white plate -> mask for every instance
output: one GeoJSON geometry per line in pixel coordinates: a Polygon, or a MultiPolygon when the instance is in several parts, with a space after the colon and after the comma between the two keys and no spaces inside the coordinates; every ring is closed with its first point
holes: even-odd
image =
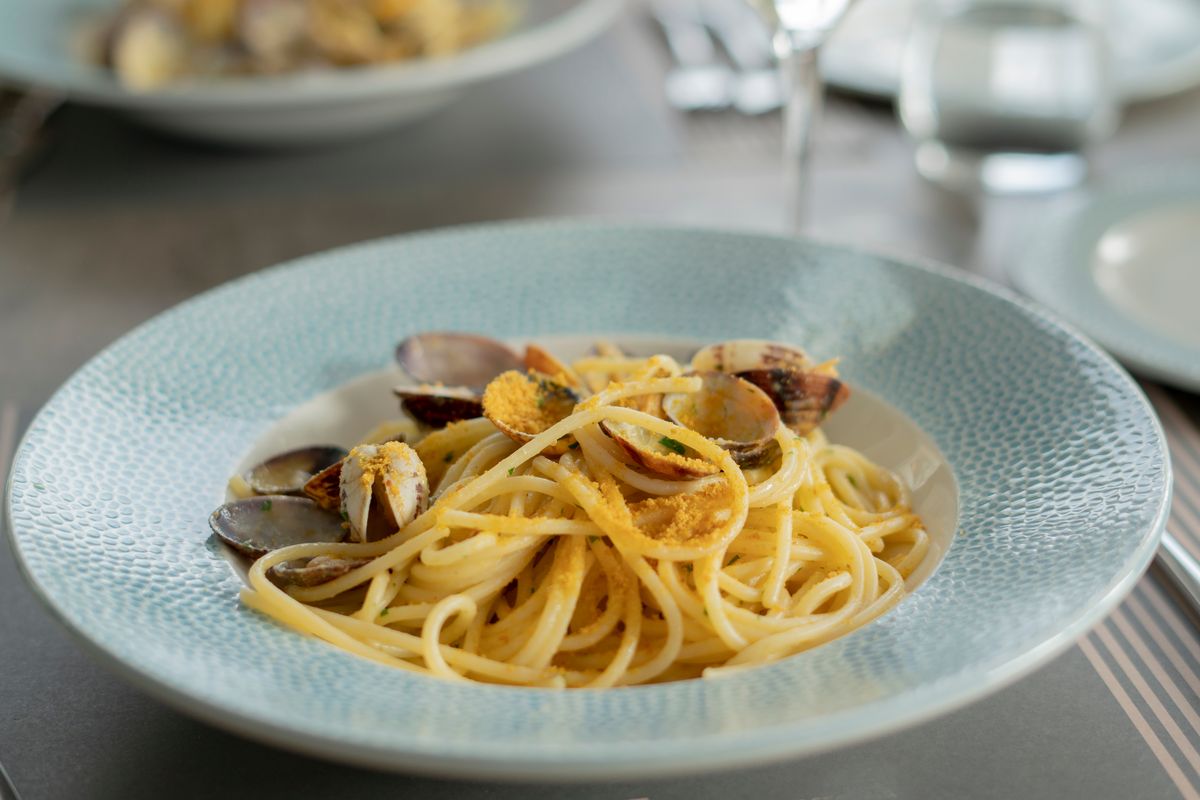
{"type": "MultiPolygon", "coordinates": [[[[1119,94],[1126,101],[1150,100],[1180,92],[1200,84],[1200,3],[1190,0],[1110,0],[1106,25],[1111,32],[1119,94]]],[[[822,55],[822,70],[829,85],[881,98],[893,98],[898,92],[903,47],[918,0],[859,0],[826,46],[822,55]]]]}
{"type": "Polygon", "coordinates": [[[116,6],[116,0],[0,0],[0,78],[53,89],[76,101],[124,110],[152,126],[192,138],[256,146],[309,144],[348,138],[419,119],[454,101],[469,85],[543,62],[574,49],[606,29],[623,6],[623,0],[531,0],[517,28],[506,35],[447,58],[412,61],[399,64],[182,85],[155,92],[131,92],[119,84],[109,71],[81,60],[73,52],[80,27],[100,9],[116,6]]]}
{"type": "Polygon", "coordinates": [[[1134,370],[1193,391],[1200,391],[1200,234],[1200,173],[1191,168],[1168,175],[1111,181],[1091,192],[1073,212],[1047,222],[1044,234],[1011,269],[1012,280],[1028,294],[1060,313],[1134,370]]]}

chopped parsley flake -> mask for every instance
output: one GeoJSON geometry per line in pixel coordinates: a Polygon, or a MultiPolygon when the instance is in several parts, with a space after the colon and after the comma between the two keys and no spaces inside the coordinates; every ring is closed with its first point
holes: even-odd
{"type": "Polygon", "coordinates": [[[858,488],[858,484],[856,480],[853,475],[847,475],[847,479],[852,487],[858,488]]]}
{"type": "Polygon", "coordinates": [[[515,469],[516,468],[509,468],[507,472],[508,476],[513,476],[515,469]]]}
{"type": "Polygon", "coordinates": [[[385,608],[381,611],[380,616],[382,617],[387,616],[390,610],[390,608],[385,608]]]}
{"type": "Polygon", "coordinates": [[[598,541],[599,541],[600,537],[598,536],[590,535],[587,537],[589,543],[594,543],[598,541]]]}
{"type": "Polygon", "coordinates": [[[664,436],[659,441],[660,444],[675,453],[681,455],[685,453],[685,448],[683,444],[669,437],[664,436]]]}
{"type": "Polygon", "coordinates": [[[347,522],[349,518],[348,514],[344,509],[340,511],[340,515],[343,522],[347,522]]]}
{"type": "Polygon", "coordinates": [[[736,554],[727,562],[727,566],[732,565],[740,559],[740,554],[736,554]]]}
{"type": "Polygon", "coordinates": [[[272,500],[264,500],[260,505],[261,510],[265,512],[270,511],[272,507],[272,500]]]}
{"type": "Polygon", "coordinates": [[[451,451],[446,454],[443,459],[444,463],[448,463],[451,462],[455,454],[451,451]]]}

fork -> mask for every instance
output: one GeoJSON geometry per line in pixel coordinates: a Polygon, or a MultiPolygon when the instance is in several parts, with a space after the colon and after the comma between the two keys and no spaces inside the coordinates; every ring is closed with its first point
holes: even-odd
{"type": "Polygon", "coordinates": [[[675,64],[666,76],[665,89],[667,101],[672,107],[685,112],[726,109],[734,100],[735,78],[732,69],[719,58],[711,36],[704,23],[698,0],[652,0],[650,7],[651,15],[662,31],[675,64]]]}
{"type": "Polygon", "coordinates": [[[736,68],[733,107],[741,113],[753,116],[776,110],[782,106],[784,97],[780,72],[774,57],[770,33],[759,15],[742,0],[700,0],[704,21],[714,34],[736,68]]]}

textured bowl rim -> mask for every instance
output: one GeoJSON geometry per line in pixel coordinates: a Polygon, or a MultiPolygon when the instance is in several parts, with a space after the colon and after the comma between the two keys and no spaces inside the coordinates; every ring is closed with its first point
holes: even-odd
{"type": "MultiPolygon", "coordinates": [[[[1151,426],[1162,468],[1163,486],[1152,522],[1091,606],[1059,620],[1056,631],[1023,650],[949,678],[822,718],[835,730],[824,741],[795,743],[790,733],[810,727],[811,722],[776,725],[696,739],[692,752],[663,754],[641,742],[620,752],[619,762],[574,761],[557,754],[463,756],[345,742],[316,730],[282,725],[197,697],[163,677],[125,661],[73,625],[65,609],[29,570],[20,548],[12,517],[13,473],[6,480],[5,500],[7,537],[20,572],[46,609],[100,662],[164,703],[225,730],[312,756],[365,767],[455,778],[531,781],[609,780],[690,774],[755,765],[812,754],[876,738],[949,713],[1004,688],[1066,650],[1111,611],[1126,596],[1152,559],[1169,515],[1172,475],[1163,428],[1143,391],[1112,357],[1045,309],[989,281],[927,259],[887,256],[866,249],[812,240],[713,227],[561,220],[521,220],[494,224],[454,226],[382,238],[293,259],[222,284],[182,302],[138,325],[80,368],[178,310],[201,301],[211,293],[254,276],[285,271],[309,261],[397,243],[506,231],[540,232],[580,230],[616,235],[632,233],[698,234],[807,244],[821,250],[849,252],[880,259],[972,288],[1016,306],[1082,345],[1118,377],[1151,426]]],[[[35,425],[31,423],[16,451],[20,456],[35,425]]],[[[51,405],[74,379],[74,374],[46,403],[51,405]]],[[[625,687],[622,692],[644,691],[651,687],[625,687]]]]}
{"type": "Polygon", "coordinates": [[[210,84],[199,83],[153,92],[135,92],[126,89],[100,68],[74,73],[66,70],[49,75],[35,62],[11,58],[0,52],[0,74],[11,80],[33,86],[45,86],[62,92],[72,99],[98,105],[157,112],[229,109],[278,109],[329,104],[334,105],[386,97],[444,92],[514,72],[572,51],[607,29],[616,19],[627,0],[575,0],[573,5],[545,22],[481,44],[444,59],[246,79],[210,84]]]}

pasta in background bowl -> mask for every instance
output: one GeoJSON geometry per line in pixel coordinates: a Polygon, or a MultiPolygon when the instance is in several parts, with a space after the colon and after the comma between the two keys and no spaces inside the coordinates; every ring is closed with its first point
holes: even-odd
{"type": "MultiPolygon", "coordinates": [[[[344,28],[341,20],[322,21],[331,14],[297,17],[290,44],[277,53],[279,33],[269,30],[261,59],[242,59],[243,43],[231,48],[191,42],[206,31],[212,13],[213,37],[225,42],[229,19],[211,11],[231,4],[231,0],[142,0],[172,10],[152,9],[133,26],[115,26],[126,35],[112,42],[100,32],[121,6],[119,0],[0,0],[0,77],[57,91],[74,101],[119,109],[150,125],[189,138],[251,146],[298,146],[347,139],[419,119],[453,102],[471,85],[550,60],[583,44],[607,28],[623,5],[623,0],[538,0],[524,3],[502,0],[453,0],[454,5],[491,3],[496,16],[475,32],[459,26],[459,35],[442,39],[436,25],[420,34],[423,25],[395,23],[396,37],[384,36],[385,25],[370,16],[370,26],[344,28]],[[125,85],[104,62],[124,37],[130,54],[125,85]],[[197,9],[190,25],[182,21],[187,8],[197,9]],[[224,76],[219,79],[183,79],[207,74],[224,76]],[[372,25],[376,41],[362,41],[372,25]]],[[[307,9],[307,0],[237,0],[251,7],[278,5],[307,9]]],[[[344,5],[366,12],[365,0],[348,0],[344,4],[312,0],[314,7],[338,10],[344,5]]],[[[398,1],[397,15],[417,0],[398,1]]]]}
{"type": "Polygon", "coordinates": [[[299,260],[219,287],[158,317],[111,346],[71,378],[35,419],[13,462],[7,513],[18,562],[34,590],[62,622],[107,663],[156,697],[218,725],[307,753],[390,769],[473,776],[569,779],[689,773],[809,753],[895,731],[993,692],[1062,651],[1118,603],[1150,560],[1165,521],[1170,478],[1162,432],[1136,384],[1105,355],[1027,303],[946,270],[799,240],[697,230],[562,223],[456,229],[386,240],[299,260]],[[207,533],[210,512],[225,501],[229,477],[280,450],[325,439],[353,445],[373,421],[396,414],[388,368],[395,342],[419,331],[470,330],[557,347],[556,331],[625,336],[649,350],[741,338],[801,343],[813,354],[834,355],[853,396],[824,425],[828,437],[888,467],[913,489],[913,504],[944,556],[891,611],[840,638],[770,664],[701,680],[564,691],[441,680],[357,657],[285,627],[233,599],[245,585],[207,533]]]}

